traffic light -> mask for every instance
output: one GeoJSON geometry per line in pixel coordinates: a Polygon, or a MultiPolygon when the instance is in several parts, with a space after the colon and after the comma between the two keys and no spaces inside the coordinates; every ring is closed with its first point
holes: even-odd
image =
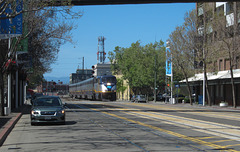
{"type": "Polygon", "coordinates": [[[92,77],[94,77],[95,70],[94,72],[95,69],[95,66],[92,66],[92,77]]]}

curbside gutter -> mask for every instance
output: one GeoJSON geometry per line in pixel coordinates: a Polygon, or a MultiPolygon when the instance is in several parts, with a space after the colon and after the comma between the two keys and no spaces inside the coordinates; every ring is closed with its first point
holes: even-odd
{"type": "Polygon", "coordinates": [[[14,117],[12,117],[10,121],[5,125],[3,129],[0,133],[0,146],[2,146],[7,137],[10,133],[18,121],[21,117],[22,116],[22,112],[20,113],[19,113],[14,117]]]}

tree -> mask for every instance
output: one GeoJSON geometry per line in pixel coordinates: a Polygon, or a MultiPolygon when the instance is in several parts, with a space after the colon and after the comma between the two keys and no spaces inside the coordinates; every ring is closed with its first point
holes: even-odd
{"type": "Polygon", "coordinates": [[[130,48],[122,48],[117,46],[114,51],[109,53],[109,58],[112,64],[112,70],[113,68],[115,75],[116,73],[120,73],[122,74],[124,79],[127,80],[128,84],[135,94],[152,94],[154,91],[154,72],[157,71],[157,87],[158,85],[160,89],[165,87],[160,87],[165,85],[165,48],[162,41],[148,44],[144,46],[141,46],[139,41],[135,42],[137,43],[132,43],[130,48]],[[155,58],[157,62],[155,63],[155,58]]]}
{"type": "Polygon", "coordinates": [[[121,92],[122,97],[122,101],[123,99],[124,93],[127,88],[128,87],[124,86],[124,80],[122,78],[118,78],[117,81],[117,91],[120,95],[121,92]]]}
{"type": "Polygon", "coordinates": [[[213,21],[212,23],[213,16],[213,12],[212,7],[213,6],[208,3],[198,3],[199,8],[198,11],[201,10],[198,15],[198,18],[196,24],[197,30],[195,34],[194,42],[193,44],[195,52],[195,59],[200,67],[203,71],[205,82],[207,84],[203,84],[203,87],[206,88],[207,98],[208,103],[211,107],[212,101],[210,97],[208,81],[207,72],[213,71],[214,73],[216,70],[215,66],[214,68],[214,63],[215,63],[218,57],[218,53],[216,49],[213,49],[212,43],[213,37],[213,21]]]}
{"type": "Polygon", "coordinates": [[[185,21],[182,26],[177,26],[174,31],[170,34],[169,38],[169,42],[170,52],[167,56],[173,56],[171,57],[174,69],[179,69],[183,74],[186,81],[188,93],[189,95],[190,103],[192,106],[192,97],[191,99],[192,94],[188,80],[188,77],[192,76],[194,73],[193,74],[194,68],[194,48],[193,43],[194,45],[194,39],[196,31],[196,16],[195,9],[191,11],[186,13],[185,16],[185,21]]]}
{"type": "MultiPolygon", "coordinates": [[[[1,108],[1,112],[3,115],[3,103],[4,99],[3,92],[4,88],[6,91],[4,84],[6,75],[8,71],[11,72],[11,69],[7,69],[5,65],[10,61],[15,61],[16,51],[18,50],[22,50],[23,47],[22,44],[27,44],[27,49],[32,58],[33,64],[33,74],[28,75],[30,81],[35,80],[33,77],[42,78],[44,73],[51,70],[50,66],[56,59],[59,51],[60,46],[66,42],[72,42],[70,32],[74,27],[71,22],[65,22],[66,19],[78,18],[82,16],[82,12],[71,12],[71,6],[54,7],[60,5],[69,5],[69,2],[57,3],[53,0],[46,3],[46,1],[38,1],[38,3],[34,2],[36,1],[23,0],[23,9],[19,12],[16,11],[16,9],[20,0],[4,0],[0,2],[1,7],[0,10],[0,15],[4,14],[4,17],[0,17],[1,20],[6,19],[11,19],[15,17],[21,13],[23,13],[23,35],[15,38],[11,38],[11,46],[8,50],[8,40],[0,40],[2,51],[1,49],[0,60],[1,70],[0,83],[1,95],[0,93],[1,108]],[[6,9],[11,6],[11,11],[6,11],[6,9]]],[[[31,83],[37,85],[38,82],[39,84],[39,80],[31,83]]],[[[19,65],[17,68],[22,69],[19,65]]]]}

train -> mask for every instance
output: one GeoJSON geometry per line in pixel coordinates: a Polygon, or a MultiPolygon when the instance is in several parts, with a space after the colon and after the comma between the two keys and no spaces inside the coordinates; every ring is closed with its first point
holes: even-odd
{"type": "Polygon", "coordinates": [[[71,84],[69,86],[69,93],[70,97],[75,98],[85,99],[96,100],[101,100],[101,101],[105,100],[116,101],[116,87],[117,81],[115,76],[109,75],[103,75],[105,76],[101,76],[93,77],[88,79],[77,83],[71,84]]]}

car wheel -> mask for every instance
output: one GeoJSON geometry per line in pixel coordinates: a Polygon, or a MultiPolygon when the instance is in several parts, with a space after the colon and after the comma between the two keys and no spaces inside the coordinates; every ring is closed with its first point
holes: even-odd
{"type": "Polygon", "coordinates": [[[34,126],[37,124],[33,122],[32,123],[31,121],[31,125],[34,126]]]}

